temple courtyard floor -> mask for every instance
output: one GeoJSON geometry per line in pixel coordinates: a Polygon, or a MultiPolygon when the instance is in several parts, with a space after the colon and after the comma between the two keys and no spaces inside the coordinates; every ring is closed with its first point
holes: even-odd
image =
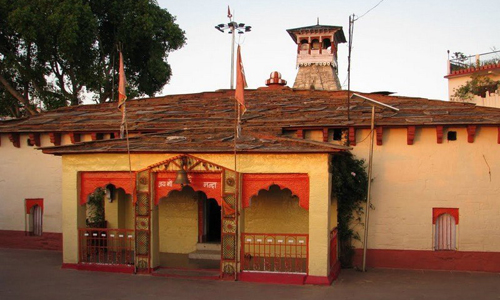
{"type": "Polygon", "coordinates": [[[51,251],[0,249],[0,299],[65,299],[74,300],[83,299],[87,300],[108,299],[214,299],[218,300],[229,299],[257,299],[261,300],[274,299],[375,299],[500,299],[500,273],[481,273],[382,269],[371,269],[364,273],[353,270],[343,270],[337,281],[331,286],[297,286],[262,284],[243,282],[229,282],[209,280],[196,280],[137,275],[81,271],[61,269],[62,252],[51,251]]]}

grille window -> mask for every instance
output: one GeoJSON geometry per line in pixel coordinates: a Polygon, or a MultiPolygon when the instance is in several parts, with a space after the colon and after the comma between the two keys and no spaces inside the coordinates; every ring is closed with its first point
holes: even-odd
{"type": "Polygon", "coordinates": [[[457,250],[456,243],[456,222],[455,218],[451,215],[447,213],[441,215],[436,219],[435,228],[435,250],[457,250]]]}

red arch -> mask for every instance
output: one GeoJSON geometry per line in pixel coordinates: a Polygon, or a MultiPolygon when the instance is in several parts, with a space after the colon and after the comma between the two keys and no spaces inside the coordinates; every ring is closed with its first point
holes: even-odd
{"type": "MultiPolygon", "coordinates": [[[[222,186],[221,179],[221,173],[187,173],[191,183],[189,184],[193,189],[195,191],[201,191],[205,193],[208,198],[214,198],[221,207],[222,186]]],[[[167,196],[171,192],[175,190],[180,191],[182,189],[179,184],[174,184],[177,172],[160,172],[162,173],[157,173],[155,183],[155,204],[158,205],[161,198],[167,196]]]]}
{"type": "Polygon", "coordinates": [[[127,194],[133,195],[135,188],[135,173],[130,174],[129,172],[81,172],[80,175],[81,184],[80,185],[80,204],[82,205],[86,204],[89,195],[94,192],[97,188],[101,187],[105,187],[109,184],[113,184],[117,188],[122,188],[125,192],[127,194]]]}
{"type": "Polygon", "coordinates": [[[433,208],[433,224],[435,224],[438,217],[444,214],[449,214],[454,217],[455,221],[458,226],[459,222],[459,213],[458,208],[433,208]]]}
{"type": "Polygon", "coordinates": [[[263,189],[268,190],[271,185],[276,185],[280,187],[280,189],[287,189],[291,190],[292,194],[299,198],[299,205],[303,208],[307,210],[309,209],[309,178],[308,174],[243,174],[242,201],[243,208],[246,208],[250,206],[250,199],[254,196],[258,194],[259,190],[263,189]]]}

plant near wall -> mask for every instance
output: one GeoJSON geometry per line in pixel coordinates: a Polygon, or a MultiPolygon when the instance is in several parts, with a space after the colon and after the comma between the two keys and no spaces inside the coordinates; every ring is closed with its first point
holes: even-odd
{"type": "Polygon", "coordinates": [[[103,188],[99,188],[90,195],[87,204],[87,216],[86,223],[87,227],[96,228],[106,228],[105,214],[104,203],[105,191],[103,188]]]}
{"type": "Polygon", "coordinates": [[[488,94],[495,93],[500,87],[500,80],[496,81],[486,76],[475,74],[471,76],[471,80],[467,81],[464,85],[459,86],[458,88],[454,89],[454,93],[451,98],[455,101],[466,101],[473,100],[474,96],[486,97],[486,92],[490,93],[488,94]]]}
{"type": "Polygon", "coordinates": [[[338,208],[338,237],[340,254],[339,258],[343,268],[352,267],[352,259],[354,255],[354,250],[352,244],[352,239],[360,240],[359,234],[353,230],[353,226],[357,224],[361,224],[361,216],[363,213],[363,208],[362,204],[366,201],[368,180],[368,176],[364,164],[364,160],[357,159],[351,154],[333,156],[330,165],[330,170],[332,174],[332,197],[337,198],[338,208]]]}

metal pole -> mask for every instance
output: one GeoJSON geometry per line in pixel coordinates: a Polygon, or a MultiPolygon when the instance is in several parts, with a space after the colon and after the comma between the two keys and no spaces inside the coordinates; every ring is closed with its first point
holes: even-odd
{"type": "Polygon", "coordinates": [[[350,82],[350,74],[351,60],[352,40],[354,21],[354,13],[352,17],[352,19],[350,15],[349,18],[349,31],[348,52],[348,71],[347,69],[348,75],[348,85],[347,106],[347,119],[350,120],[350,99],[351,95],[350,82]]]}
{"type": "Polygon", "coordinates": [[[372,174],[373,149],[374,143],[374,130],[375,110],[375,106],[372,106],[371,125],[371,129],[370,148],[369,157],[368,180],[368,185],[367,198],[365,212],[365,224],[364,235],[363,256],[363,260],[362,271],[366,273],[366,257],[368,237],[368,230],[369,216],[371,188],[372,174]]]}
{"type": "Polygon", "coordinates": [[[235,30],[236,32],[235,22],[231,22],[230,28],[232,31],[232,35],[231,54],[231,79],[230,88],[233,89],[234,89],[234,54],[235,36],[235,30]]]}

